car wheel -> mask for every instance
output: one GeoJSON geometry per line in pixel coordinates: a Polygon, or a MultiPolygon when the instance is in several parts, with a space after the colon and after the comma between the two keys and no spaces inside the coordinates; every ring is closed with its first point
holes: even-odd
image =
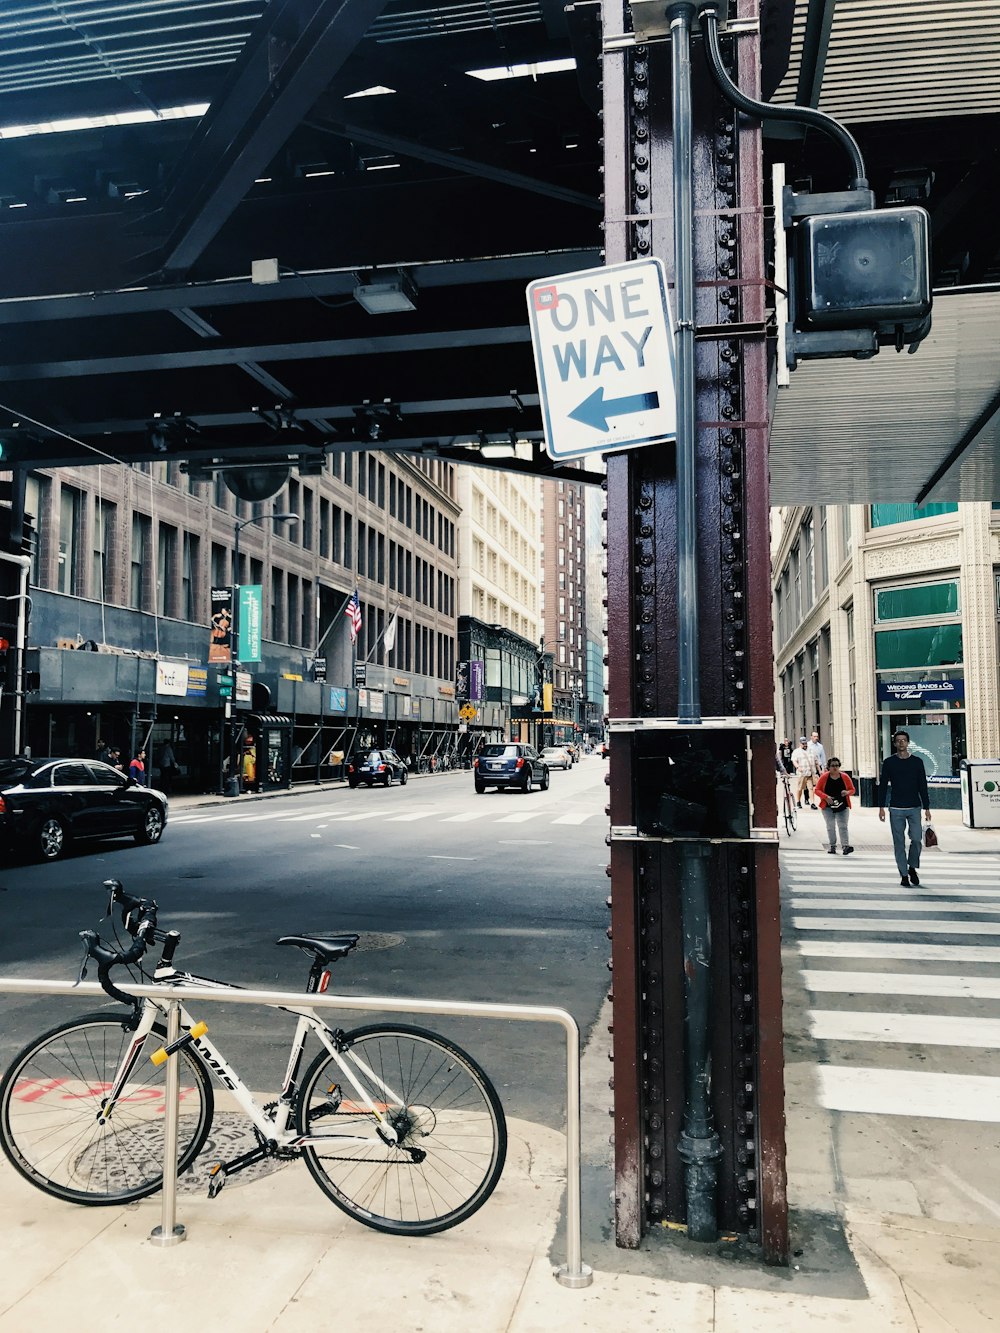
{"type": "Polygon", "coordinates": [[[349,788],[353,790],[356,789],[359,784],[357,779],[348,779],[349,788]]]}
{"type": "Polygon", "coordinates": [[[43,861],[53,861],[59,857],[65,849],[67,837],[65,828],[61,820],[54,816],[43,819],[38,831],[36,845],[40,856],[43,861]]]}
{"type": "Polygon", "coordinates": [[[549,789],[550,781],[550,777],[548,769],[546,767],[541,783],[541,790],[545,791],[549,789]]]}
{"type": "Polygon", "coordinates": [[[521,784],[520,790],[525,794],[530,793],[532,782],[532,776],[530,766],[521,784]]]}
{"type": "Polygon", "coordinates": [[[486,790],[486,784],[476,779],[474,786],[475,786],[475,792],[478,794],[483,794],[486,790]]]}
{"type": "Polygon", "coordinates": [[[408,775],[407,770],[403,769],[400,774],[400,785],[405,786],[408,779],[408,775]]]}
{"type": "Polygon", "coordinates": [[[135,836],[135,841],[140,844],[156,844],[161,838],[165,823],[162,811],[157,805],[150,805],[144,813],[141,827],[135,836]]]}
{"type": "Polygon", "coordinates": [[[392,775],[391,771],[387,771],[383,779],[383,785],[387,788],[391,785],[392,779],[392,775]]]}

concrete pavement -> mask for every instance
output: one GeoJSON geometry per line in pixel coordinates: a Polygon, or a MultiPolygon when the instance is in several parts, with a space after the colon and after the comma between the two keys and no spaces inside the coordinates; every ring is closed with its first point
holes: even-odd
{"type": "MultiPolygon", "coordinates": [[[[614,1249],[606,1012],[586,1046],[583,1073],[584,1217],[583,1257],[595,1270],[588,1289],[566,1290],[551,1275],[563,1258],[564,1136],[554,1127],[512,1120],[508,1164],[493,1199],[465,1225],[435,1237],[411,1241],[380,1235],[354,1224],[323,1197],[300,1162],[287,1164],[267,1175],[235,1177],[213,1202],[193,1180],[178,1198],[178,1219],[187,1226],[187,1243],[165,1250],[146,1243],[161,1214],[158,1198],[123,1209],[86,1209],[58,1203],[30,1187],[0,1161],[0,1331],[26,1333],[59,1324],[87,1333],[138,1325],[151,1333],[182,1328],[291,1333],[329,1322],[377,1321],[411,1333],[540,1333],[562,1328],[609,1332],[636,1325],[708,1333],[805,1332],[849,1326],[857,1332],[975,1333],[1000,1328],[1000,1199],[969,1203],[963,1221],[926,1216],[916,1209],[902,1182],[885,1181],[878,1149],[846,1180],[837,1165],[835,1116],[819,1107],[806,1065],[789,1066],[788,1131],[793,1258],[788,1270],[765,1270],[734,1240],[693,1246],[674,1230],[656,1230],[636,1253],[614,1249]]],[[[926,870],[943,884],[950,859],[1000,852],[1000,831],[965,830],[956,811],[935,817],[942,846],[924,855],[926,870]]],[[[872,811],[854,810],[851,825],[854,845],[890,850],[889,832],[872,811]]],[[[804,811],[793,843],[823,856],[821,815],[804,811]]],[[[176,797],[174,809],[200,800],[176,797]]],[[[914,1156],[913,1170],[930,1168],[914,1156]]]]}

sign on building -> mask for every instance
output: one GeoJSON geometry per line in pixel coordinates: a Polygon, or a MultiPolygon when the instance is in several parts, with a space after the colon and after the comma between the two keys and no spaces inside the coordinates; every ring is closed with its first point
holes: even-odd
{"type": "Polygon", "coordinates": [[[653,258],[534,281],[527,286],[528,310],[547,450],[556,461],[676,439],[676,402],[672,326],[663,261],[653,258]]]}
{"type": "Polygon", "coordinates": [[[228,587],[212,587],[211,592],[209,663],[216,664],[228,664],[232,657],[232,629],[233,621],[232,588],[228,587]]]}
{"type": "Polygon", "coordinates": [[[177,663],[158,660],[156,664],[156,694],[184,697],[188,691],[188,665],[184,663],[177,663]]]}
{"type": "Polygon", "coordinates": [[[242,585],[239,589],[239,624],[238,653],[240,662],[259,662],[261,658],[262,634],[262,585],[242,585]]]}

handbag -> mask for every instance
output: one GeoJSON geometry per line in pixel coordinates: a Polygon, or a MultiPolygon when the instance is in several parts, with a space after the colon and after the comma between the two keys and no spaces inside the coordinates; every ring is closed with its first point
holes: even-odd
{"type": "Polygon", "coordinates": [[[938,838],[935,830],[932,824],[928,823],[925,827],[924,836],[924,846],[927,848],[938,847],[938,838]]]}

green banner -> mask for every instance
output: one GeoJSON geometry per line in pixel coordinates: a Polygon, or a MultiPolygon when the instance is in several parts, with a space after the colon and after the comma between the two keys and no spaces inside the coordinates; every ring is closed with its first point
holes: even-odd
{"type": "Polygon", "coordinates": [[[243,663],[260,661],[262,642],[262,585],[241,585],[239,592],[238,660],[243,663]]]}

